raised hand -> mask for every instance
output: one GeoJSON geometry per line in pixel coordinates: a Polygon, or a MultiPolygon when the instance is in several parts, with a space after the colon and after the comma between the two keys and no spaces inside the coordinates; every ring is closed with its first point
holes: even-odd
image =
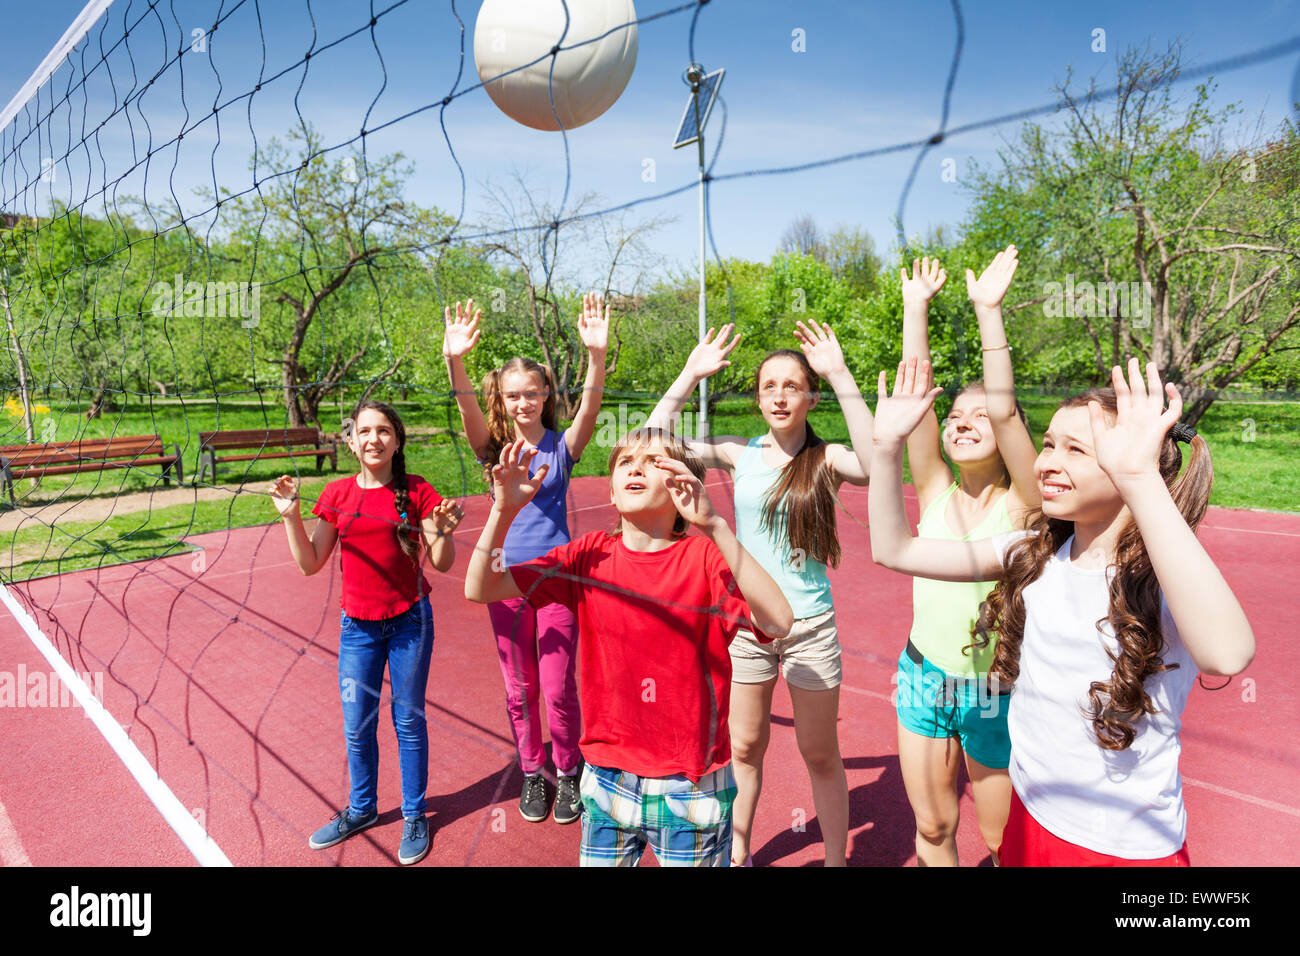
{"type": "Polygon", "coordinates": [[[878,401],[873,426],[873,441],[879,443],[900,443],[905,440],[929,412],[937,395],[942,392],[942,388],[932,387],[932,369],[929,361],[919,363],[915,356],[898,364],[892,397],[888,394],[886,373],[883,369],[878,376],[878,401]]]}
{"type": "Polygon", "coordinates": [[[515,512],[519,511],[530,501],[541,487],[550,465],[543,464],[531,478],[528,473],[529,464],[538,451],[536,447],[528,447],[526,442],[521,439],[504,446],[499,463],[492,468],[494,508],[515,512]]]}
{"type": "Polygon", "coordinates": [[[919,260],[914,259],[912,266],[912,274],[909,278],[906,268],[901,268],[902,290],[904,304],[926,304],[937,294],[946,282],[946,273],[942,268],[938,259],[923,258],[919,260]]]}
{"type": "Polygon", "coordinates": [[[706,378],[732,363],[726,357],[738,346],[741,336],[738,332],[728,343],[728,338],[734,329],[734,324],[728,323],[720,328],[715,339],[714,329],[710,328],[706,334],[704,340],[695,346],[687,360],[684,370],[698,380],[706,378]]]}
{"type": "Polygon", "coordinates": [[[473,300],[469,299],[464,308],[458,300],[455,305],[455,316],[453,317],[450,306],[444,308],[445,324],[442,354],[446,357],[462,357],[472,350],[479,338],[480,332],[478,326],[482,311],[474,308],[473,300]]]}
{"type": "Polygon", "coordinates": [[[685,463],[666,456],[657,456],[652,463],[658,468],[667,473],[666,484],[674,505],[679,513],[691,524],[706,529],[718,518],[704,485],[690,470],[685,463]]]}
{"type": "Polygon", "coordinates": [[[966,269],[966,284],[969,298],[976,307],[998,308],[1009,289],[1018,265],[1018,251],[1014,245],[1010,245],[1004,250],[1000,251],[977,279],[972,269],[966,269]]]}
{"type": "Polygon", "coordinates": [[[1182,398],[1173,382],[1162,386],[1156,363],[1148,363],[1145,382],[1141,376],[1138,358],[1132,357],[1128,364],[1128,383],[1119,365],[1112,368],[1112,381],[1116,393],[1117,413],[1114,423],[1108,422],[1098,402],[1088,402],[1096,457],[1099,465],[1118,486],[1127,480],[1158,476],[1160,451],[1168,432],[1178,420],[1182,410],[1182,398]],[[1170,402],[1165,409],[1165,395],[1170,402]]]}
{"type": "Polygon", "coordinates": [[[589,352],[603,353],[607,351],[609,324],[609,306],[605,304],[602,297],[595,293],[588,293],[583,296],[583,308],[578,320],[578,331],[582,342],[589,352]]]}
{"type": "Polygon", "coordinates": [[[270,496],[282,518],[299,509],[298,500],[298,481],[289,475],[281,475],[270,487],[270,496]]]}
{"type": "Polygon", "coordinates": [[[429,515],[434,519],[436,529],[439,534],[446,535],[454,532],[463,519],[464,515],[463,509],[459,502],[453,499],[443,499],[429,515]]]}
{"type": "Polygon", "coordinates": [[[841,347],[829,324],[824,324],[819,328],[815,322],[808,326],[801,320],[797,320],[795,335],[805,356],[816,373],[824,379],[828,379],[833,375],[847,370],[841,347]]]}

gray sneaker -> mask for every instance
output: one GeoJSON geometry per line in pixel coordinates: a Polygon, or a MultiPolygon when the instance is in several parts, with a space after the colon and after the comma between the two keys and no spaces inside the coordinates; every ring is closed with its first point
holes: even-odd
{"type": "Polygon", "coordinates": [[[550,808],[548,788],[542,774],[534,774],[525,776],[519,804],[519,810],[524,819],[530,822],[539,822],[545,819],[549,814],[550,808]]]}
{"type": "Polygon", "coordinates": [[[579,786],[579,779],[577,775],[559,777],[554,806],[554,819],[557,824],[567,824],[575,822],[580,819],[582,808],[579,786]]]}

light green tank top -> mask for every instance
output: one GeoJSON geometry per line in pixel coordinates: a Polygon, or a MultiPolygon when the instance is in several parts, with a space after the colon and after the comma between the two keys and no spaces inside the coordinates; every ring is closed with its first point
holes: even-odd
{"type": "MultiPolygon", "coordinates": [[[[913,583],[913,624],[909,639],[925,657],[950,675],[971,677],[986,674],[993,661],[995,643],[991,642],[987,648],[962,652],[971,642],[971,630],[977,620],[980,605],[992,589],[994,582],[947,582],[914,576],[913,583]]],[[[959,486],[955,482],[927,507],[918,525],[918,537],[955,541],[973,541],[1014,530],[1004,493],[981,523],[964,536],[955,535],[945,519],[946,507],[959,486]]]]}
{"type": "Polygon", "coordinates": [[[761,438],[753,438],[741,454],[734,468],[734,507],[738,540],[774,580],[788,601],[796,619],[814,617],[834,609],[825,564],[808,556],[794,554],[784,527],[766,531],[762,525],[762,513],[766,494],[779,478],[780,470],[769,465],[762,458],[761,438]]]}

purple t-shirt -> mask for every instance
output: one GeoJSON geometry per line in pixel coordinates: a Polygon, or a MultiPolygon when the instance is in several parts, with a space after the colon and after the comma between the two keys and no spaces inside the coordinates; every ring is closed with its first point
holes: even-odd
{"type": "Polygon", "coordinates": [[[567,489],[575,461],[571,456],[563,434],[548,429],[538,446],[538,453],[530,464],[530,475],[535,474],[544,463],[550,465],[541,487],[530,503],[516,516],[507,534],[504,545],[505,564],[509,566],[533,560],[570,541],[567,517],[567,489]]]}

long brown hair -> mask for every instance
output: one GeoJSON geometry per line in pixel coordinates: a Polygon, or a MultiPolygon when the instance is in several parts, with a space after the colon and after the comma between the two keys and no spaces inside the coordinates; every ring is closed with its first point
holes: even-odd
{"type": "Polygon", "coordinates": [[[515,430],[513,421],[507,413],[500,384],[501,377],[508,372],[525,372],[538,378],[548,392],[541,414],[541,424],[548,430],[556,430],[556,410],[557,398],[554,378],[549,367],[528,358],[518,356],[509,360],[500,368],[487,373],[482,382],[482,391],[487,409],[486,420],[489,436],[483,465],[489,488],[491,484],[491,467],[496,464],[504,447],[515,440],[515,430]]]}
{"type": "MultiPolygon", "coordinates": [[[[1136,522],[1129,521],[1117,540],[1107,619],[1111,625],[1119,646],[1110,680],[1090,683],[1088,712],[1099,746],[1114,751],[1126,750],[1136,737],[1135,722],[1156,709],[1143,683],[1150,675],[1179,666],[1163,664],[1165,643],[1161,629],[1160,588],[1136,522]]],[[[1017,679],[1025,623],[1024,588],[1040,577],[1047,562],[1074,532],[1074,522],[1047,517],[1040,509],[1031,513],[1028,528],[1031,534],[1013,545],[1006,558],[1003,574],[984,603],[973,631],[974,647],[987,647],[995,630],[999,634],[990,673],[1006,689],[1017,679]]],[[[1191,439],[1189,464],[1180,476],[1183,455],[1172,435],[1166,437],[1160,451],[1159,470],[1181,515],[1195,531],[1208,505],[1213,476],[1211,456],[1205,440],[1198,436],[1191,439]]],[[[1118,412],[1113,388],[1095,389],[1063,401],[1061,408],[1085,407],[1095,400],[1111,418],[1118,412]]]]}
{"type": "MultiPolygon", "coordinates": [[[[792,549],[800,550],[813,559],[836,568],[842,556],[836,524],[837,484],[832,469],[826,462],[827,443],[816,435],[810,423],[806,422],[804,443],[792,459],[781,469],[780,476],[766,494],[760,526],[772,535],[786,530],[792,549]]],[[[759,365],[755,375],[755,393],[759,391],[764,364],[775,358],[786,357],[796,360],[803,370],[809,394],[818,394],[821,382],[802,352],[783,348],[767,355],[759,365]]]]}
{"type": "Polygon", "coordinates": [[[411,521],[411,504],[404,452],[406,436],[403,423],[394,408],[384,402],[365,400],[354,406],[350,420],[353,429],[362,410],[371,409],[383,414],[394,429],[398,444],[392,459],[394,503],[399,516],[399,523],[395,529],[398,544],[404,554],[415,564],[419,565],[421,546],[419,536],[414,534],[419,522],[411,521]]]}
{"type": "MultiPolygon", "coordinates": [[[[648,445],[655,441],[660,443],[666,456],[685,464],[694,476],[703,483],[706,476],[706,470],[701,460],[680,437],[668,430],[654,427],[640,427],[629,432],[617,441],[610,453],[607,466],[612,486],[615,462],[623,451],[648,445]]],[[[679,512],[675,518],[672,534],[672,538],[680,538],[688,532],[688,522],[679,512]]],[[[621,520],[610,534],[621,535],[621,520]]]]}

